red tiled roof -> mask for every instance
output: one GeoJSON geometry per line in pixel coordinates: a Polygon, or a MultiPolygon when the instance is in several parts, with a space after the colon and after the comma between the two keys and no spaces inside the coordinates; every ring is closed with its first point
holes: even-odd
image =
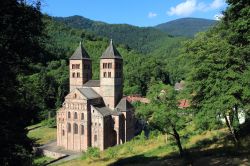
{"type": "MultiPolygon", "coordinates": [[[[133,95],[131,96],[126,96],[126,99],[130,102],[132,103],[135,102],[148,103],[146,104],[150,103],[150,100],[144,97],[142,97],[133,95]]],[[[189,100],[185,99],[181,99],[183,100],[179,100],[179,106],[177,107],[182,108],[186,108],[190,107],[190,103],[189,100]]]]}
{"type": "Polygon", "coordinates": [[[146,98],[138,96],[126,96],[126,99],[130,102],[139,102],[146,103],[150,103],[150,100],[146,98]]]}
{"type": "Polygon", "coordinates": [[[179,100],[179,108],[186,108],[190,107],[190,105],[189,100],[183,99],[181,100],[179,100]]]}

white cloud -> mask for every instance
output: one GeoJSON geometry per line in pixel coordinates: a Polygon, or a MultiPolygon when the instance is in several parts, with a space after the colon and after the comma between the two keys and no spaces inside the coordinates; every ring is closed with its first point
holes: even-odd
{"type": "Polygon", "coordinates": [[[196,0],[187,0],[184,2],[179,4],[175,7],[171,7],[170,9],[171,10],[166,13],[169,13],[167,14],[171,16],[172,15],[189,15],[195,11],[196,7],[196,0]]]}
{"type": "Polygon", "coordinates": [[[153,18],[157,16],[157,13],[151,12],[148,13],[148,18],[153,18]]]}
{"type": "Polygon", "coordinates": [[[214,19],[216,20],[220,20],[225,16],[222,14],[216,14],[215,16],[214,14],[214,19]]]}
{"type": "Polygon", "coordinates": [[[212,9],[217,9],[223,7],[225,5],[225,1],[223,0],[215,0],[208,6],[212,9]]]}
{"type": "Polygon", "coordinates": [[[197,11],[200,11],[205,12],[211,10],[217,9],[222,7],[225,6],[225,0],[214,0],[209,4],[203,3],[205,2],[199,2],[198,4],[197,0],[184,0],[186,1],[179,4],[174,7],[171,7],[167,14],[171,16],[173,15],[184,16],[188,16],[197,11]]]}

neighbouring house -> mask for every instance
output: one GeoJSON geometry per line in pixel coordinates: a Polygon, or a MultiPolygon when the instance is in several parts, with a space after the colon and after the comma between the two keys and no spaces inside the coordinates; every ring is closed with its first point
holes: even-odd
{"type": "Polygon", "coordinates": [[[183,100],[179,100],[179,106],[178,107],[183,109],[186,108],[190,107],[190,105],[189,100],[185,99],[181,99],[183,100]]]}
{"type": "Polygon", "coordinates": [[[183,90],[185,86],[185,81],[182,80],[182,81],[175,83],[175,87],[174,85],[175,90],[179,90],[177,91],[182,90],[183,90]]]}
{"type": "Polygon", "coordinates": [[[92,76],[92,63],[89,55],[83,47],[81,43],[69,60],[69,70],[70,92],[65,98],[65,100],[62,106],[57,113],[57,145],[63,147],[68,150],[79,151],[84,151],[89,147],[96,147],[103,150],[111,146],[122,144],[127,141],[128,141],[134,137],[135,127],[134,108],[126,98],[123,98],[123,58],[113,44],[111,39],[110,46],[105,50],[100,58],[100,80],[91,80],[92,76]]]}
{"type": "Polygon", "coordinates": [[[126,98],[129,102],[133,103],[134,102],[139,102],[147,104],[150,103],[150,100],[144,97],[142,97],[139,95],[129,95],[131,96],[126,96],[126,98]]]}

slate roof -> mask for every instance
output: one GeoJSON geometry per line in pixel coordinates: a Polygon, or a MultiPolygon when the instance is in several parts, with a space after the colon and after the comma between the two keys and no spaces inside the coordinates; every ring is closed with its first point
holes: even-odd
{"type": "Polygon", "coordinates": [[[108,107],[101,105],[96,105],[94,106],[93,106],[98,112],[102,114],[102,116],[105,116],[103,117],[111,115],[112,109],[111,111],[108,107]]]}
{"type": "Polygon", "coordinates": [[[118,109],[120,111],[125,112],[133,108],[133,107],[130,102],[128,102],[126,98],[122,98],[116,107],[116,109],[118,109]]]}
{"type": "Polygon", "coordinates": [[[115,116],[118,116],[123,114],[118,110],[116,109],[113,111],[111,111],[111,114],[115,116]]]}
{"type": "Polygon", "coordinates": [[[88,87],[100,87],[100,80],[90,80],[83,85],[83,86],[88,87]]]}
{"type": "Polygon", "coordinates": [[[103,59],[115,59],[113,58],[118,59],[122,59],[122,57],[116,48],[113,44],[112,40],[111,39],[110,44],[106,50],[105,50],[100,58],[103,59]]]}
{"type": "Polygon", "coordinates": [[[101,97],[101,96],[91,88],[77,88],[80,92],[80,93],[86,97],[88,99],[102,98],[101,97]]]}
{"type": "Polygon", "coordinates": [[[70,60],[77,60],[86,59],[90,59],[89,55],[83,47],[81,41],[79,45],[73,54],[70,58],[70,60]]]}

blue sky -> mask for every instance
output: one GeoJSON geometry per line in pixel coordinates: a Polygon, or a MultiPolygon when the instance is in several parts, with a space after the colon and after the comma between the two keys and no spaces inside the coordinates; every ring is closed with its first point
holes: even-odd
{"type": "Polygon", "coordinates": [[[42,11],[52,16],[64,16],[80,15],[93,20],[106,22],[109,23],[125,23],[134,25],[139,26],[152,26],[169,21],[179,18],[188,17],[193,17],[202,18],[213,19],[217,18],[221,16],[221,12],[227,7],[225,0],[42,0],[42,11]]]}

